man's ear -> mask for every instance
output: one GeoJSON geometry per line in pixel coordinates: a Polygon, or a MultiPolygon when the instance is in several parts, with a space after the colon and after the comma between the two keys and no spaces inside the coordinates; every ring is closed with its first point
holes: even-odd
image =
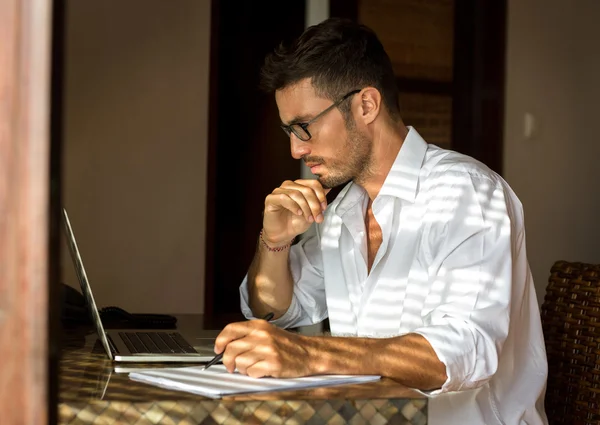
{"type": "Polygon", "coordinates": [[[366,87],[358,94],[360,97],[360,117],[365,125],[371,124],[375,120],[379,114],[381,110],[382,104],[382,97],[380,91],[373,87],[366,87]]]}

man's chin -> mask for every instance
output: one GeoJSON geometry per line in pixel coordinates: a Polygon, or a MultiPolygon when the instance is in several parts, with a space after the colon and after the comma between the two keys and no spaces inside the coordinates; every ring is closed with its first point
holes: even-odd
{"type": "Polygon", "coordinates": [[[333,188],[329,185],[329,182],[327,178],[325,178],[320,175],[316,175],[317,179],[321,185],[324,189],[329,189],[333,188]]]}
{"type": "Polygon", "coordinates": [[[318,180],[324,189],[333,189],[340,186],[346,185],[351,179],[335,179],[327,178],[322,176],[318,176],[318,180]]]}

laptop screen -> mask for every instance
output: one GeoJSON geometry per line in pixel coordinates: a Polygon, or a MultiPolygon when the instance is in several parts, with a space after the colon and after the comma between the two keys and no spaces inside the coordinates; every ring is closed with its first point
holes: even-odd
{"type": "Polygon", "coordinates": [[[74,263],[76,273],[84,296],[85,296],[92,320],[96,327],[98,335],[103,345],[108,356],[112,361],[113,357],[113,354],[107,339],[95,301],[92,292],[75,238],[66,210],[63,208],[63,222],[67,240],[72,259],[74,263]]]}

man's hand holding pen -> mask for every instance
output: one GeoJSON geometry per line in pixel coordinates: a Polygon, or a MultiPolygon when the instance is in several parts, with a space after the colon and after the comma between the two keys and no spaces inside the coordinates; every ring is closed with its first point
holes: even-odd
{"type": "Polygon", "coordinates": [[[280,329],[264,320],[253,320],[249,321],[233,323],[226,326],[216,339],[215,348],[216,353],[223,353],[222,362],[230,373],[236,369],[241,373],[253,377],[267,377],[288,378],[312,375],[316,373],[311,367],[316,363],[311,360],[312,354],[310,338],[280,329]]]}

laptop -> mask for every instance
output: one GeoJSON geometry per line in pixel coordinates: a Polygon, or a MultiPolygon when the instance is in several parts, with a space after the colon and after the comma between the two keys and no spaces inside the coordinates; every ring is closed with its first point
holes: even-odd
{"type": "Polygon", "coordinates": [[[214,349],[215,335],[216,331],[199,331],[197,335],[185,335],[175,330],[124,329],[112,330],[105,330],[97,307],[92,292],[66,209],[63,209],[63,222],[70,253],[74,264],[77,276],[99,338],[109,359],[119,362],[138,362],[142,363],[155,362],[169,362],[202,363],[210,361],[215,356],[214,349]]]}

